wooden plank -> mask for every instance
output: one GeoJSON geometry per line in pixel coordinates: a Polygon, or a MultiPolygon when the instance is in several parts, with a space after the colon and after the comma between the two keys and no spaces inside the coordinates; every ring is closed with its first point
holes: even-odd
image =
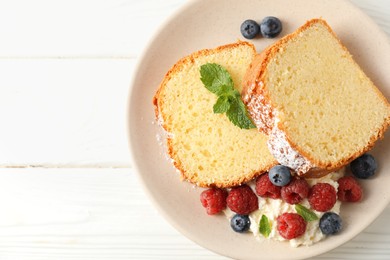
{"type": "Polygon", "coordinates": [[[0,217],[0,259],[153,259],[225,259],[196,245],[181,235],[162,219],[149,202],[141,188],[133,172],[129,169],[0,169],[0,203],[2,210],[0,217]]]}
{"type": "MultiPolygon", "coordinates": [[[[81,1],[75,0],[64,1],[58,0],[38,0],[34,1],[20,0],[0,1],[0,24],[8,26],[0,26],[0,57],[137,57],[148,41],[165,20],[187,2],[186,0],[146,0],[142,1],[126,0],[85,0],[81,1]]],[[[369,15],[390,35],[390,21],[387,17],[390,12],[390,5],[384,0],[369,1],[365,0],[352,0],[352,2],[364,10],[369,15]]]]}
{"type": "Polygon", "coordinates": [[[66,165],[68,167],[129,167],[126,124],[127,100],[132,73],[135,63],[135,59],[0,59],[0,117],[2,121],[0,129],[0,167],[11,166],[41,165],[59,167],[66,165]]]}
{"type": "MultiPolygon", "coordinates": [[[[0,217],[0,259],[13,259],[17,260],[32,259],[135,259],[227,259],[200,247],[177,232],[155,210],[147,198],[133,171],[129,169],[0,169],[0,203],[2,210],[0,217]]],[[[350,242],[315,259],[390,259],[390,227],[387,223],[390,216],[390,206],[372,225],[350,242]]]]}
{"type": "Polygon", "coordinates": [[[145,0],[141,1],[127,0],[80,0],[38,0],[34,1],[22,0],[14,1],[0,1],[0,27],[0,57],[109,57],[134,57],[138,55],[147,41],[164,20],[180,6],[186,2],[185,0],[145,0]]]}

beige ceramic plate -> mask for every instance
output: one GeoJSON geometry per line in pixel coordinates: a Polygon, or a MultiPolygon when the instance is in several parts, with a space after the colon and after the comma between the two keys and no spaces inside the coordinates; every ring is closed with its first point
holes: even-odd
{"type": "MultiPolygon", "coordinates": [[[[282,36],[292,32],[310,18],[321,17],[327,20],[364,70],[379,87],[388,99],[390,95],[390,46],[387,38],[367,16],[348,2],[329,0],[296,0],[292,1],[282,0],[207,0],[190,2],[163,25],[147,47],[139,63],[131,89],[129,108],[129,137],[134,167],[139,174],[141,183],[158,209],[174,227],[198,244],[222,255],[242,259],[268,258],[279,259],[299,259],[306,258],[326,252],[346,242],[363,230],[381,213],[390,200],[390,159],[389,139],[379,142],[373,151],[379,163],[379,171],[375,178],[360,182],[364,185],[365,197],[361,203],[350,205],[343,205],[341,214],[345,225],[342,233],[310,247],[291,248],[288,243],[267,241],[261,244],[250,234],[241,235],[233,232],[224,216],[207,216],[199,201],[199,194],[203,190],[185,182],[181,182],[178,173],[173,169],[156,137],[160,131],[154,121],[154,112],[152,104],[152,98],[158,85],[170,67],[180,58],[200,49],[212,48],[242,39],[239,28],[242,21],[249,18],[259,20],[268,15],[278,16],[282,21],[284,28],[282,36]]],[[[259,51],[276,40],[270,39],[257,39],[252,41],[259,51]]]]}

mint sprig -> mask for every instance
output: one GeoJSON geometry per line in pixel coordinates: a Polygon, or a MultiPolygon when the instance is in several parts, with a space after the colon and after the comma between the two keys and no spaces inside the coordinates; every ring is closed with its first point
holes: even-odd
{"type": "Polygon", "coordinates": [[[266,215],[262,215],[262,216],[259,223],[259,231],[263,236],[267,238],[271,232],[271,226],[269,222],[268,217],[266,215]]]}
{"type": "Polygon", "coordinates": [[[296,204],[295,207],[295,209],[299,215],[303,217],[304,220],[308,222],[311,221],[318,220],[318,216],[312,211],[304,206],[299,204],[296,204]]]}
{"type": "Polygon", "coordinates": [[[231,106],[231,104],[228,97],[224,95],[220,96],[219,96],[216,103],[214,104],[213,109],[214,113],[226,113],[229,109],[231,106]]]}
{"type": "Polygon", "coordinates": [[[207,63],[200,67],[201,80],[205,87],[211,92],[218,96],[217,102],[213,105],[213,113],[225,113],[231,122],[242,129],[250,129],[256,127],[253,123],[249,117],[244,104],[241,99],[240,93],[234,88],[234,84],[232,79],[229,73],[226,69],[219,65],[214,63],[207,63]]]}

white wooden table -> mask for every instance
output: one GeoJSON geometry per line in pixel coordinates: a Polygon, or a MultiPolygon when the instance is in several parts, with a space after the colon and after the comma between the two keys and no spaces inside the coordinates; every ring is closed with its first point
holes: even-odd
{"type": "MultiPolygon", "coordinates": [[[[0,0],[0,231],[0,259],[176,259],[226,259],[200,247],[178,233],[155,210],[141,188],[129,161],[126,132],[126,105],[129,87],[135,63],[147,41],[162,21],[187,1],[183,0],[52,0],[0,0]]],[[[319,259],[390,259],[390,205],[379,218],[361,234],[343,246],[317,258],[319,259]]],[[[390,37],[390,1],[352,0],[377,22],[390,37]]]]}

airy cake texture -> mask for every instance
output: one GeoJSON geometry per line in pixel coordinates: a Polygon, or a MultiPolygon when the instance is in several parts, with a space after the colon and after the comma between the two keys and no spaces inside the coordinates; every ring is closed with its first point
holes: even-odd
{"type": "Polygon", "coordinates": [[[276,161],[270,153],[266,144],[267,136],[254,129],[246,130],[233,125],[224,114],[214,114],[212,109],[218,97],[207,90],[200,79],[200,66],[207,63],[216,63],[224,67],[231,75],[237,90],[242,91],[242,79],[248,67],[256,53],[254,46],[246,42],[239,42],[212,49],[202,50],[180,60],[169,70],[158,89],[153,100],[155,107],[156,115],[160,120],[164,129],[168,132],[167,142],[169,155],[172,159],[175,166],[180,171],[183,178],[200,186],[230,187],[235,186],[252,179],[275,165],[276,161]]]}
{"type": "Polygon", "coordinates": [[[340,168],[371,148],[376,140],[382,137],[390,123],[390,108],[389,103],[353,59],[350,53],[341,43],[328,24],[323,19],[312,19],[293,33],[283,38],[255,57],[244,79],[243,99],[256,126],[269,135],[268,145],[271,152],[279,162],[292,168],[302,175],[309,171],[316,175],[340,168]]]}

